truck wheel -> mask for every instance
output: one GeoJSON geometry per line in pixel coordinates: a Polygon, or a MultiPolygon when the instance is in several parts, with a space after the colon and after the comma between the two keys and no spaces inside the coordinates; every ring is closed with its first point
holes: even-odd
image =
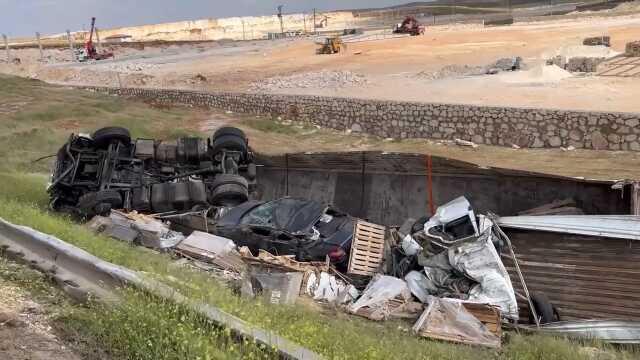
{"type": "Polygon", "coordinates": [[[92,192],[81,196],[77,205],[78,210],[83,217],[90,218],[97,215],[104,215],[109,214],[110,210],[120,208],[123,203],[122,198],[118,192],[114,190],[102,190],[104,191],[92,192]]]}
{"type": "Polygon", "coordinates": [[[246,179],[239,175],[227,174],[219,174],[210,186],[211,190],[208,201],[211,205],[218,206],[230,206],[228,207],[236,206],[248,200],[248,183],[246,179]]]}
{"type": "Polygon", "coordinates": [[[130,133],[127,129],[120,127],[106,127],[98,130],[94,132],[92,136],[94,143],[97,148],[107,148],[111,143],[115,141],[120,142],[126,145],[131,144],[131,137],[130,133]]]}
{"type": "MultiPolygon", "coordinates": [[[[531,293],[531,300],[538,316],[540,319],[540,323],[543,324],[551,323],[557,321],[556,316],[557,312],[546,295],[542,293],[531,293]]],[[[535,324],[535,320],[530,310],[529,315],[529,321],[531,324],[535,324]]],[[[559,320],[559,314],[558,317],[559,320]]]]}
{"type": "Polygon", "coordinates": [[[224,127],[217,130],[212,137],[212,143],[213,153],[216,154],[224,149],[234,151],[238,151],[246,154],[248,150],[248,142],[246,136],[242,130],[234,127],[224,127]]]}

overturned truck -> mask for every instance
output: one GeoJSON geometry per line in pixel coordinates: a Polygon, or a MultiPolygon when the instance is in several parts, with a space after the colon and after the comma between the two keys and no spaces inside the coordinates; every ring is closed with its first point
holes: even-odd
{"type": "Polygon", "coordinates": [[[242,130],[231,127],[225,127],[218,130],[208,139],[186,137],[175,140],[132,139],[128,129],[117,127],[107,127],[95,131],[92,135],[72,134],[67,142],[58,151],[48,191],[50,198],[50,207],[57,211],[67,212],[83,218],[107,213],[112,209],[120,209],[159,213],[188,210],[200,207],[219,206],[234,206],[247,201],[256,184],[256,164],[246,136],[242,130]]]}

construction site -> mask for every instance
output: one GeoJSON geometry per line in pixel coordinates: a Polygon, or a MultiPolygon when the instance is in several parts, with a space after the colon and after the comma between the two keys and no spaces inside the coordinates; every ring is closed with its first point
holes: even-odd
{"type": "Polygon", "coordinates": [[[639,359],[640,353],[640,181],[640,1],[573,2],[432,2],[402,4],[380,8],[288,13],[286,5],[278,6],[272,15],[202,19],[108,28],[98,15],[86,18],[87,29],[47,35],[34,28],[34,36],[4,36],[0,58],[0,325],[0,359],[16,359],[639,359]]]}

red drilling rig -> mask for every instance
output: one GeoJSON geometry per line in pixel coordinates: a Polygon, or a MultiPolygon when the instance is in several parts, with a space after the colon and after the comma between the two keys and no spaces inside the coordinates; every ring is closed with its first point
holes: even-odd
{"type": "Polygon", "coordinates": [[[91,28],[88,41],[86,41],[83,53],[79,57],[79,61],[98,60],[102,60],[114,57],[114,53],[105,51],[99,53],[96,48],[93,42],[93,37],[95,30],[95,24],[96,18],[92,16],[91,23],[91,28]]]}

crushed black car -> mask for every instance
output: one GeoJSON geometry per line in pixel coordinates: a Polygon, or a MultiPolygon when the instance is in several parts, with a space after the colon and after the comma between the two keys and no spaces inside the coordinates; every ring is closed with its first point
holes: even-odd
{"type": "Polygon", "coordinates": [[[295,255],[298,261],[324,261],[328,255],[331,262],[339,268],[346,269],[353,236],[355,218],[315,201],[288,197],[268,202],[250,201],[230,209],[216,221],[212,231],[217,235],[231,239],[239,246],[247,246],[255,255],[261,249],[276,255],[295,255]]]}
{"type": "Polygon", "coordinates": [[[219,206],[232,207],[247,201],[256,184],[256,167],[253,153],[249,146],[248,139],[242,130],[227,126],[216,131],[211,138],[184,137],[176,140],[132,139],[128,130],[120,127],[108,127],[97,130],[91,136],[72,134],[67,142],[58,152],[48,190],[51,208],[57,211],[67,212],[86,218],[107,213],[112,209],[122,209],[130,211],[161,213],[176,211],[185,211],[200,207],[219,206]]]}

